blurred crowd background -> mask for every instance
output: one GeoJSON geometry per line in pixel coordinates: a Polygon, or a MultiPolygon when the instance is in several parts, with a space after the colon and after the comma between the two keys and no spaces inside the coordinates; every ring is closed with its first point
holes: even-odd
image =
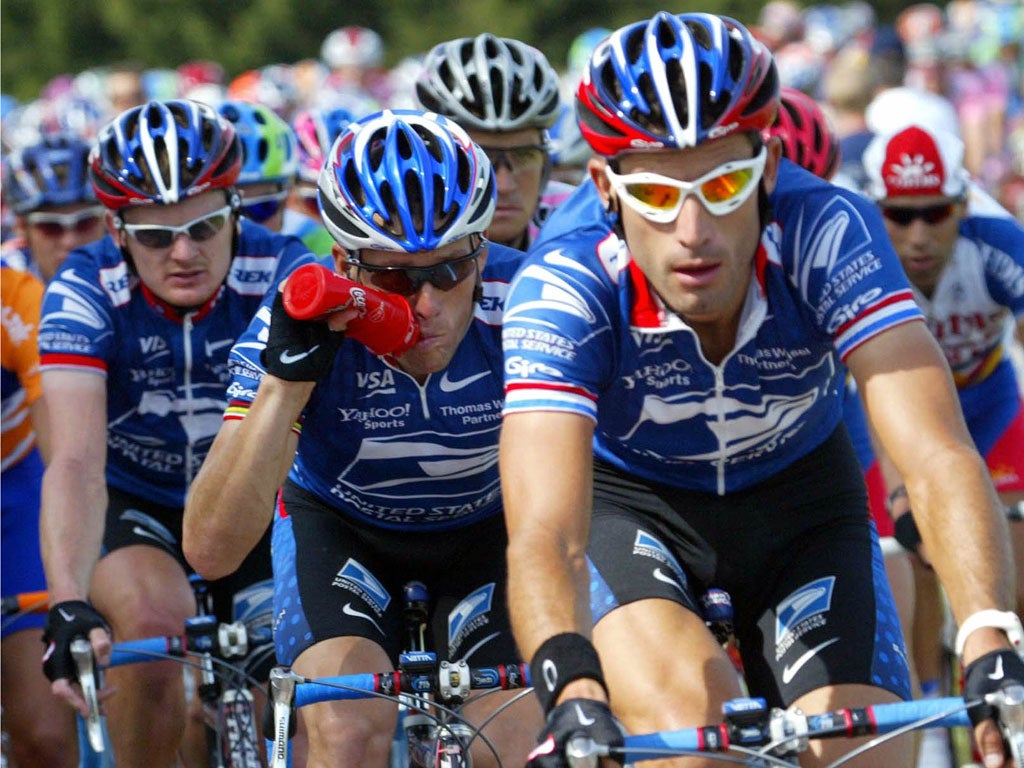
{"type": "MultiPolygon", "coordinates": [[[[358,7],[309,0],[301,4],[283,0],[3,0],[0,27],[0,138],[5,153],[38,141],[45,132],[70,131],[88,140],[115,114],[146,99],[191,98],[217,105],[228,99],[263,103],[289,122],[303,110],[345,108],[357,118],[384,107],[417,107],[412,88],[425,52],[437,42],[487,31],[521,40],[541,49],[564,76],[564,118],[552,131],[552,147],[561,162],[578,167],[588,156],[572,120],[572,95],[590,51],[608,31],[664,7],[649,2],[550,0],[426,3],[398,0],[358,7]]],[[[983,189],[1024,222],[1024,3],[1019,0],[962,0],[916,4],[852,1],[837,6],[778,0],[764,4],[709,1],[700,5],[667,8],[675,12],[700,10],[731,15],[751,28],[775,53],[783,83],[811,95],[823,107],[841,141],[854,141],[907,119],[907,111],[958,133],[967,145],[966,165],[983,189]]]]}

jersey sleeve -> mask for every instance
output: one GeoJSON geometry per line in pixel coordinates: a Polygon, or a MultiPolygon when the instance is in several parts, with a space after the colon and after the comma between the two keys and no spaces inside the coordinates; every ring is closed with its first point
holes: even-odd
{"type": "Polygon", "coordinates": [[[579,241],[566,243],[564,247],[552,243],[547,250],[534,253],[513,281],[507,301],[502,332],[506,397],[504,414],[538,410],[572,412],[596,420],[598,396],[611,371],[613,325],[611,312],[618,304],[617,287],[611,276],[601,269],[599,260],[587,255],[595,247],[579,241]]]}
{"type": "Polygon", "coordinates": [[[967,235],[977,241],[985,263],[985,281],[992,298],[1001,305],[1009,308],[1017,320],[1024,318],[1024,228],[1014,220],[998,218],[975,217],[970,223],[967,235]]]}
{"type": "Polygon", "coordinates": [[[42,370],[57,369],[71,369],[106,374],[109,361],[116,350],[117,335],[114,326],[114,306],[130,301],[130,278],[123,260],[107,268],[97,265],[86,250],[72,252],[59,272],[48,285],[44,294],[39,335],[39,347],[42,370]]]}
{"type": "Polygon", "coordinates": [[[44,287],[42,282],[29,273],[5,267],[2,271],[3,314],[2,361],[3,368],[13,372],[25,393],[25,406],[35,402],[42,394],[41,376],[39,367],[38,332],[41,306],[44,287]]]}
{"type": "Polygon", "coordinates": [[[782,234],[777,223],[773,224],[767,242],[770,248],[773,241],[780,243],[778,255],[769,254],[769,259],[778,258],[805,301],[819,328],[832,342],[843,360],[864,342],[886,330],[906,322],[923,319],[901,265],[892,247],[877,209],[852,193],[827,185],[805,195],[805,199],[787,214],[782,234]]]}

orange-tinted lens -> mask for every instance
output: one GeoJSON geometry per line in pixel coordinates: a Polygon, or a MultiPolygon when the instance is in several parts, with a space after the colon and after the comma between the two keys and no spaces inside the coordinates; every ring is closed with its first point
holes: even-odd
{"type": "Polygon", "coordinates": [[[747,168],[732,171],[715,177],[701,184],[701,191],[705,199],[710,203],[725,202],[737,196],[747,187],[753,175],[753,169],[747,168]]]}
{"type": "Polygon", "coordinates": [[[628,184],[625,189],[630,195],[642,203],[654,209],[666,211],[672,209],[678,204],[681,193],[680,189],[672,186],[654,183],[628,184]]]}

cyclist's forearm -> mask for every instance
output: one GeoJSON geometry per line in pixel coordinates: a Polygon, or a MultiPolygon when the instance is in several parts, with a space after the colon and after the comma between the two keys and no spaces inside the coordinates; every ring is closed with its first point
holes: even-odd
{"type": "Polygon", "coordinates": [[[1014,568],[1009,543],[1009,534],[999,501],[992,488],[984,462],[967,449],[933,457],[933,476],[928,484],[911,477],[906,478],[912,508],[931,562],[946,592],[955,619],[960,623],[973,613],[985,609],[1013,610],[1015,606],[1014,568]]]}
{"type": "Polygon", "coordinates": [[[187,560],[206,578],[217,578],[233,571],[257,543],[271,521],[275,496],[288,471],[297,445],[297,438],[292,429],[312,391],[313,384],[287,382],[267,376],[244,420],[225,422],[189,492],[184,519],[183,546],[187,560]]]}
{"type": "Polygon", "coordinates": [[[107,493],[103,472],[86,472],[58,457],[48,468],[43,478],[40,517],[40,544],[51,604],[67,600],[86,599],[93,571],[100,555],[105,522],[107,493]]]}

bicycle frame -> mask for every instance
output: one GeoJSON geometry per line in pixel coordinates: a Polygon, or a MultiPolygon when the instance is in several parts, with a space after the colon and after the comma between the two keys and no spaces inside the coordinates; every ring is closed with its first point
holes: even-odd
{"type": "Polygon", "coordinates": [[[438,661],[436,654],[427,649],[428,594],[425,584],[413,581],[404,586],[406,651],[400,654],[398,668],[390,672],[346,675],[309,680],[280,667],[271,671],[269,685],[273,714],[273,728],[267,728],[268,760],[272,768],[287,768],[289,761],[287,739],[291,736],[293,710],[313,703],[381,697],[394,701],[400,707],[397,735],[393,748],[406,752],[410,766],[427,765],[437,768],[464,768],[469,765],[468,746],[473,739],[454,710],[469,699],[473,690],[526,688],[530,685],[526,665],[518,663],[473,669],[464,661],[438,661]]]}

